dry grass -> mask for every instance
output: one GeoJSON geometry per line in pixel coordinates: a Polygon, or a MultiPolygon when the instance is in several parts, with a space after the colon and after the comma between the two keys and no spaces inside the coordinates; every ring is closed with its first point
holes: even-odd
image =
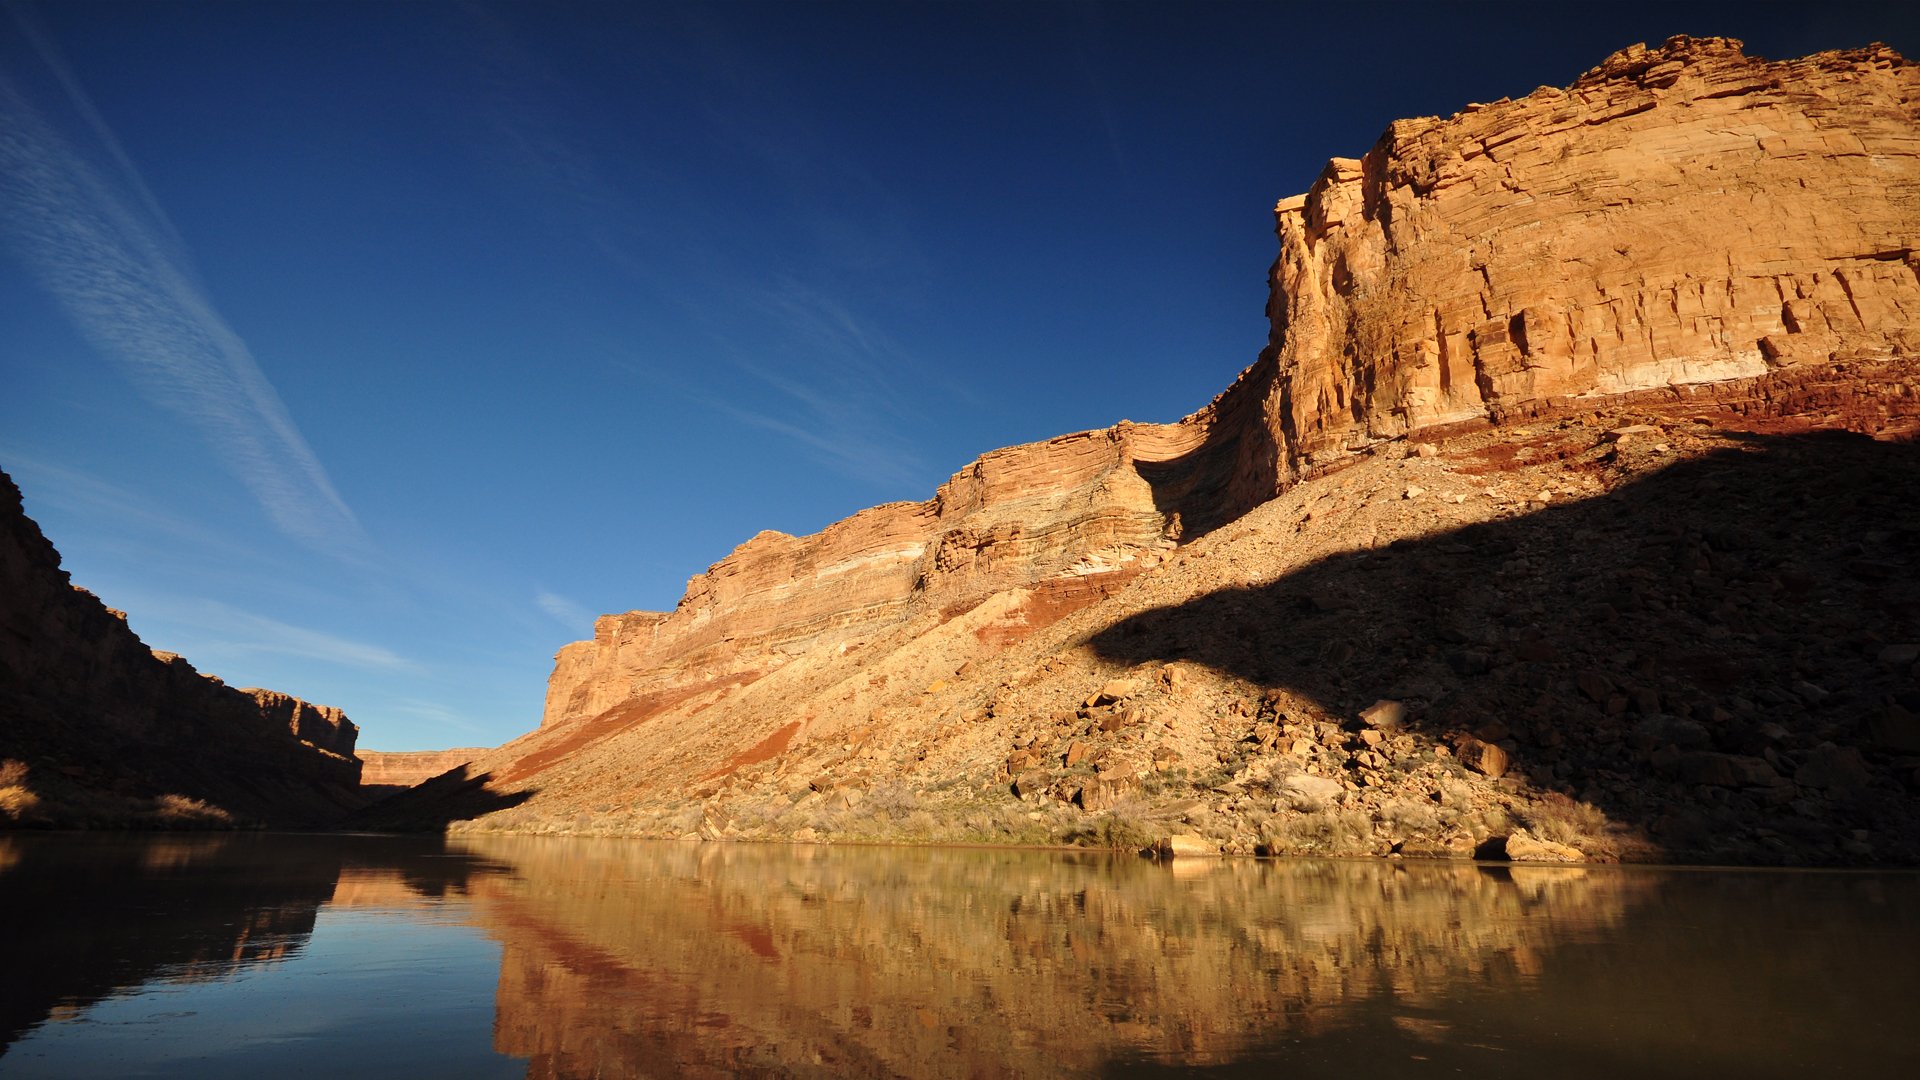
{"type": "Polygon", "coordinates": [[[1313,813],[1283,813],[1269,818],[1260,829],[1260,839],[1269,851],[1279,854],[1304,855],[1339,855],[1368,854],[1373,852],[1373,816],[1366,811],[1332,809],[1313,813]]]}
{"type": "Polygon", "coordinates": [[[1528,806],[1521,815],[1526,828],[1535,836],[1548,841],[1569,845],[1589,854],[1611,850],[1613,826],[1603,811],[1587,802],[1545,799],[1528,806]]]}
{"type": "Polygon", "coordinates": [[[22,822],[42,803],[41,798],[27,786],[29,767],[23,762],[14,759],[0,760],[0,816],[15,824],[22,822]]]}

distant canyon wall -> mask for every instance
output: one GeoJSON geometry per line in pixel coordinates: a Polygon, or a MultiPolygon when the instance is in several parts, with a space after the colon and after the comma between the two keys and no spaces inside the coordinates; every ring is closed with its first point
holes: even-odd
{"type": "Polygon", "coordinates": [[[97,824],[146,822],[144,815],[122,822],[130,808],[151,802],[160,824],[173,812],[167,798],[193,800],[238,819],[273,824],[312,824],[331,820],[356,802],[361,763],[354,755],[358,729],[341,711],[272,690],[230,687],[174,654],[149,649],[127,625],[125,617],[70,581],[56,550],[24,512],[20,490],[0,472],[0,688],[0,758],[21,761],[28,770],[23,782],[35,805],[20,807],[26,820],[43,814],[52,824],[74,824],[69,815],[98,812],[97,824]]]}
{"type": "Polygon", "coordinates": [[[999,595],[996,631],[1011,640],[1110,593],[1180,542],[1234,519],[1299,479],[1379,442],[1426,429],[1491,420],[1549,403],[1756,377],[1784,367],[1919,352],[1920,69],[1881,46],[1775,63],[1746,57],[1732,39],[1674,39],[1658,49],[1625,49],[1563,90],[1549,88],[1451,116],[1396,122],[1362,159],[1335,159],[1307,194],[1278,203],[1268,347],[1219,399],[1175,424],[1122,424],[989,453],[950,479],[931,500],[870,508],[805,538],[764,531],[693,580],[675,611],[611,614],[557,656],[540,730],[513,747],[523,777],[600,736],[670,708],[714,701],[805,653],[846,652],[910,622],[928,628],[999,595]]]}
{"type": "Polygon", "coordinates": [[[447,750],[425,751],[387,752],[360,750],[357,755],[362,763],[361,784],[370,787],[409,787],[468,763],[486,751],[482,748],[455,748],[447,750]]]}

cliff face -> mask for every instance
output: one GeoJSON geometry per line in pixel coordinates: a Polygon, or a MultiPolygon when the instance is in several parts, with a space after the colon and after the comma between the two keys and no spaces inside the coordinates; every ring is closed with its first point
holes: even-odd
{"type": "Polygon", "coordinates": [[[879,628],[924,615],[939,621],[1006,590],[1023,590],[1019,611],[1007,615],[1009,633],[1037,626],[1109,592],[1173,546],[1182,531],[1174,508],[1196,480],[1192,466],[1169,465],[1202,445],[1207,425],[1199,421],[1168,425],[1127,425],[989,453],[952,478],[928,502],[890,504],[861,512],[808,538],[763,531],[691,582],[684,598],[672,613],[635,612],[598,619],[593,640],[569,644],[557,656],[542,727],[590,717],[636,700],[658,709],[696,694],[751,682],[799,653],[823,647],[855,648],[879,628]]]}
{"type": "Polygon", "coordinates": [[[454,748],[439,751],[384,752],[361,750],[357,754],[362,763],[360,783],[366,787],[407,788],[465,764],[486,752],[484,748],[454,748]]]}
{"type": "Polygon", "coordinates": [[[1920,747],[1920,523],[1910,502],[1882,498],[1916,476],[1920,293],[1920,69],[1879,46],[1778,63],[1752,59],[1721,38],[1622,51],[1567,88],[1394,125],[1362,159],[1334,161],[1306,195],[1279,203],[1268,346],[1221,397],[1177,424],[1120,426],[986,454],[924,503],[883,505],[804,539],[763,532],[694,580],[675,611],[608,616],[558,656],[541,728],[474,760],[450,792],[485,791],[492,812],[473,826],[678,836],[1133,843],[1143,830],[1198,831],[1216,851],[1469,853],[1490,843],[1600,857],[1822,862],[1917,857],[1920,747]]]}
{"type": "Polygon", "coordinates": [[[1611,394],[1753,376],[1785,366],[1920,350],[1920,256],[1914,249],[1920,204],[1920,70],[1883,46],[1777,63],[1746,58],[1735,40],[1679,38],[1654,51],[1637,46],[1616,54],[1564,90],[1543,87],[1520,99],[1473,107],[1451,118],[1398,121],[1362,159],[1335,159],[1308,193],[1276,206],[1281,253],[1273,269],[1271,354],[1277,375],[1264,393],[1266,417],[1292,468],[1430,425],[1482,418],[1544,399],[1611,394]]]}
{"type": "Polygon", "coordinates": [[[1549,88],[1452,116],[1397,122],[1361,160],[1335,159],[1307,194],[1279,202],[1268,349],[1219,400],[1176,424],[1120,426],[989,453],[955,476],[930,501],[875,507],[803,539],[766,531],[696,578],[674,612],[611,614],[557,656],[541,727],[606,717],[615,728],[702,695],[749,683],[809,649],[850,649],[918,615],[949,616],[1011,589],[1021,592],[994,633],[1014,638],[1107,595],[1179,543],[1236,518],[1307,474],[1378,442],[1427,428],[1493,419],[1549,403],[1753,377],[1791,365],[1920,352],[1920,257],[1913,248],[1920,211],[1920,70],[1883,47],[1777,63],[1747,58],[1733,40],[1676,38],[1661,49],[1628,48],[1563,90],[1549,88]]]}
{"type": "Polygon", "coordinates": [[[270,690],[231,688],[174,654],[151,650],[127,627],[124,616],[69,582],[56,550],[24,512],[18,487],[0,473],[0,756],[9,761],[7,818],[60,824],[217,824],[242,821],[306,825],[331,820],[356,802],[360,763],[353,755],[357,729],[341,711],[270,690]]]}

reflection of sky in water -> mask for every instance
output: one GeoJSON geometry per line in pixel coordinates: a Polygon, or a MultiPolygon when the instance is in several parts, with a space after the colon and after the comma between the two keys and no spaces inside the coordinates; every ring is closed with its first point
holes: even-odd
{"type": "Polygon", "coordinates": [[[289,956],[207,978],[177,972],[41,1026],[10,1047],[0,1061],[0,1076],[57,1078],[102,1077],[520,1077],[526,1064],[491,1051],[495,980],[500,966],[501,947],[478,931],[425,912],[322,910],[310,940],[289,956]]]}

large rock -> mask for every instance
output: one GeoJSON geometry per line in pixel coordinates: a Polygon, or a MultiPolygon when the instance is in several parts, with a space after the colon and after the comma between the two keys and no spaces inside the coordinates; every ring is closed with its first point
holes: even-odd
{"type": "Polygon", "coordinates": [[[1170,835],[1161,839],[1155,846],[1155,853],[1162,858],[1219,856],[1221,852],[1218,845],[1197,834],[1184,833],[1170,835]]]}
{"type": "Polygon", "coordinates": [[[1295,810],[1311,812],[1325,808],[1329,803],[1339,800],[1344,794],[1344,787],[1339,780],[1302,773],[1296,773],[1283,778],[1278,787],[1279,796],[1295,810]]]}
{"type": "Polygon", "coordinates": [[[557,657],[542,726],[570,725],[622,710],[623,724],[757,679],[808,651],[850,647],[926,614],[964,611],[999,593],[1005,610],[975,631],[985,640],[1013,640],[1109,593],[1171,543],[1237,517],[1316,464],[1414,429],[1503,414],[1546,400],[1748,378],[1813,359],[1920,348],[1920,294],[1911,224],[1920,218],[1920,147],[1910,107],[1920,86],[1915,67],[1881,46],[1776,63],[1747,57],[1731,39],[1679,39],[1620,52],[1567,88],[1394,124],[1361,159],[1335,159],[1308,192],[1276,206],[1280,255],[1272,270],[1271,339],[1262,357],[1213,403],[1174,425],[1123,424],[985,454],[925,501],[877,506],[805,538],[763,531],[694,579],[674,612],[609,615],[557,657]]]}
{"type": "Polygon", "coordinates": [[[1586,861],[1584,854],[1572,846],[1534,836],[1525,829],[1517,829],[1505,838],[1504,852],[1507,859],[1517,862],[1576,863],[1586,861]]]}

